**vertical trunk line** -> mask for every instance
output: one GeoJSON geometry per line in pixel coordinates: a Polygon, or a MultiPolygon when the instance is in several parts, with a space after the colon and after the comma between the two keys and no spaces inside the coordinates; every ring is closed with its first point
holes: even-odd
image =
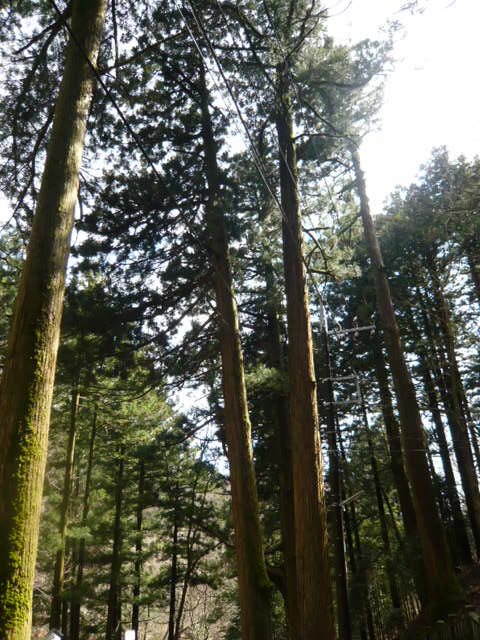
{"type": "Polygon", "coordinates": [[[317,407],[316,390],[307,285],[303,254],[303,242],[292,112],[289,90],[288,69],[283,65],[278,70],[277,76],[276,117],[279,151],[281,202],[284,215],[282,225],[284,266],[287,307],[289,350],[289,399],[292,440],[293,479],[295,506],[295,527],[298,607],[300,631],[299,636],[302,640],[317,640],[320,628],[326,640],[335,640],[335,630],[332,603],[331,581],[328,561],[326,513],[317,407]]]}
{"type": "Polygon", "coordinates": [[[142,538],[143,534],[142,530],[144,502],[145,502],[144,494],[145,484],[145,460],[140,457],[139,464],[138,497],[136,519],[136,530],[135,553],[134,571],[135,579],[133,591],[132,620],[132,628],[135,632],[135,639],[138,640],[139,618],[139,611],[140,609],[139,602],[141,587],[142,557],[142,538]]]}
{"type": "Polygon", "coordinates": [[[74,464],[78,416],[80,394],[79,387],[79,373],[77,373],[72,387],[71,398],[70,421],[67,445],[63,492],[60,514],[59,532],[60,536],[60,547],[57,551],[55,564],[50,615],[49,624],[51,628],[59,629],[62,615],[62,599],[61,594],[64,583],[66,544],[66,539],[68,520],[68,511],[71,497],[73,468],[74,464]]]}
{"type": "Polygon", "coordinates": [[[266,570],[259,514],[250,425],[237,311],[234,296],[225,219],[222,206],[217,158],[217,149],[209,107],[209,94],[205,79],[205,69],[200,61],[199,92],[203,142],[208,190],[208,200],[206,206],[206,221],[210,244],[210,257],[212,262],[219,330],[219,337],[222,367],[222,380],[225,414],[225,426],[230,473],[233,518],[235,535],[242,634],[242,640],[269,640],[272,634],[271,619],[271,587],[266,570]]]}
{"type": "Polygon", "coordinates": [[[118,459],[117,464],[117,471],[115,489],[115,509],[113,539],[113,544],[108,603],[106,630],[106,640],[121,640],[121,585],[120,581],[121,567],[121,555],[122,533],[121,521],[123,496],[125,444],[120,444],[117,448],[118,459]]]}
{"type": "MultiPolygon", "coordinates": [[[[83,577],[85,558],[85,538],[82,537],[79,542],[78,557],[78,566],[75,584],[76,596],[71,606],[71,611],[70,630],[71,640],[78,640],[79,636],[81,600],[81,590],[83,582],[83,577]]],[[[97,426],[97,405],[95,405],[90,436],[88,459],[82,509],[82,515],[81,524],[82,528],[86,527],[88,518],[90,489],[93,464],[94,450],[97,426]]]]}
{"type": "Polygon", "coordinates": [[[0,497],[0,637],[6,640],[24,640],[30,637],[32,595],[52,398],[65,286],[65,277],[78,188],[84,138],[93,85],[92,73],[86,58],[96,65],[107,7],[107,0],[74,1],[71,28],[83,50],[70,38],[62,77],[26,259],[19,286],[0,386],[0,497]]]}
{"type": "Polygon", "coordinates": [[[340,640],[351,640],[352,634],[351,629],[350,610],[348,596],[348,579],[345,554],[345,545],[343,519],[341,501],[341,484],[339,460],[339,454],[336,435],[337,415],[333,390],[327,321],[323,302],[320,301],[321,362],[322,384],[320,385],[323,401],[324,414],[327,430],[327,439],[329,447],[329,482],[332,499],[330,507],[333,512],[334,546],[338,630],[340,640]]]}
{"type": "Polygon", "coordinates": [[[444,530],[438,512],[426,457],[422,422],[414,387],[404,357],[387,277],[370,210],[365,182],[357,150],[352,148],[352,157],[360,203],[360,211],[367,245],[374,275],[378,309],[384,332],[389,362],[392,372],[400,417],[403,441],[406,453],[407,471],[412,489],[415,510],[421,543],[427,586],[429,612],[432,617],[456,608],[461,597],[462,591],[455,574],[444,530]]]}

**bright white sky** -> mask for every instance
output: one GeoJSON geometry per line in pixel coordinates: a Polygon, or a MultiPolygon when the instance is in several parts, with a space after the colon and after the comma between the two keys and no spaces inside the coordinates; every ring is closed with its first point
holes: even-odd
{"type": "MultiPolygon", "coordinates": [[[[478,80],[478,70],[480,59],[480,39],[477,34],[480,23],[480,0],[421,0],[426,10],[421,15],[398,11],[407,0],[330,0],[329,31],[338,43],[376,37],[387,19],[398,19],[405,25],[404,38],[398,37],[394,54],[396,61],[394,72],[387,78],[384,105],[380,113],[381,124],[379,130],[368,134],[362,146],[362,160],[366,173],[373,212],[381,210],[382,203],[397,184],[406,186],[413,181],[421,164],[427,161],[434,146],[447,145],[453,157],[462,153],[471,158],[480,152],[480,84],[478,80]]],[[[6,218],[6,206],[0,195],[0,219],[6,218]]]]}
{"type": "Polygon", "coordinates": [[[378,37],[379,29],[387,18],[399,19],[405,27],[404,37],[397,40],[394,52],[396,62],[394,72],[387,78],[383,108],[380,113],[380,130],[371,133],[365,138],[361,151],[373,212],[381,210],[383,201],[398,184],[407,186],[414,180],[421,164],[427,162],[433,147],[446,145],[453,157],[463,154],[471,158],[480,153],[480,84],[477,79],[480,59],[480,39],[477,34],[480,23],[480,0],[421,0],[425,10],[421,16],[397,11],[407,0],[351,0],[350,7],[347,0],[341,0],[330,10],[341,14],[330,18],[329,31],[337,43],[378,37]]]}

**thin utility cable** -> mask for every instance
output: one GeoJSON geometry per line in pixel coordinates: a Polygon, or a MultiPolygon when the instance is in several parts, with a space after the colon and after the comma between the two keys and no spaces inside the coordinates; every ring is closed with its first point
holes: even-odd
{"type": "MultiPolygon", "coordinates": [[[[283,150],[279,145],[274,145],[278,147],[279,151],[286,167],[291,181],[295,189],[297,195],[302,205],[302,208],[306,215],[310,218],[310,208],[308,204],[300,191],[298,184],[298,180],[296,180],[283,150]]],[[[235,36],[230,27],[229,23],[219,2],[216,0],[216,4],[222,16],[224,22],[233,42],[235,43],[235,36]]],[[[315,244],[321,254],[326,266],[327,266],[327,258],[324,251],[311,232],[307,231],[306,232],[315,244]]],[[[272,86],[275,87],[275,83],[269,75],[265,68],[263,71],[272,86]]],[[[285,63],[290,71],[290,68],[285,58],[285,63]]],[[[236,68],[240,71],[237,63],[234,61],[236,68]]],[[[276,37],[281,47],[281,44],[277,35],[276,37]]],[[[300,101],[299,95],[297,91],[298,100],[300,101]]],[[[253,144],[250,139],[250,141],[253,147],[253,144]]],[[[260,157],[259,160],[263,162],[260,157]]]]}
{"type": "MultiPolygon", "coordinates": [[[[251,146],[252,152],[258,163],[256,167],[268,190],[274,199],[281,213],[288,231],[292,237],[293,241],[297,242],[289,223],[289,221],[278,197],[271,188],[263,172],[260,168],[262,164],[261,158],[259,157],[246,122],[220,62],[214,48],[208,35],[190,0],[188,0],[191,8],[192,13],[198,28],[205,39],[208,47],[216,64],[223,81],[234,104],[238,115],[244,128],[251,146]]],[[[188,24],[181,8],[175,0],[175,3],[186,25],[198,51],[201,56],[208,71],[210,71],[200,47],[193,33],[188,24]]],[[[311,282],[320,300],[322,300],[322,295],[302,253],[302,262],[311,280],[311,282]]]]}
{"type": "MultiPolygon", "coordinates": [[[[234,105],[239,118],[244,129],[250,145],[252,153],[256,161],[256,166],[267,188],[283,215],[285,215],[281,204],[276,193],[271,188],[264,174],[263,163],[258,153],[247,124],[226,76],[224,71],[209,37],[190,0],[188,0],[194,19],[199,30],[205,40],[215,62],[226,89],[234,105]]],[[[178,10],[183,19],[196,48],[199,53],[208,72],[213,77],[211,70],[194,34],[177,0],[174,0],[178,10]]],[[[218,89],[216,81],[215,83],[218,89]]]]}
{"type": "MultiPolygon", "coordinates": [[[[206,39],[210,49],[231,97],[235,104],[239,116],[246,131],[252,148],[255,154],[258,155],[241,112],[218,59],[212,45],[208,38],[205,28],[196,14],[190,0],[189,1],[193,15],[198,27],[206,39]]],[[[309,208],[300,191],[298,183],[293,174],[282,147],[278,146],[280,154],[287,169],[289,177],[293,185],[304,210],[309,215],[309,208]]],[[[323,295],[320,291],[313,275],[309,268],[304,256],[302,256],[302,260],[321,304],[326,306],[333,317],[333,311],[324,300],[323,295]]],[[[215,1],[217,5],[232,39],[235,43],[235,37],[230,28],[229,24],[218,0],[215,1]]],[[[292,70],[287,61],[285,53],[283,53],[284,62],[288,70],[292,75],[292,85],[299,101],[300,97],[293,76],[292,70]]],[[[264,4],[269,22],[275,37],[281,49],[284,48],[271,21],[268,9],[264,0],[264,4]]],[[[326,263],[327,259],[323,249],[311,233],[308,233],[326,263]]],[[[275,200],[288,227],[289,225],[286,216],[282,206],[276,196],[275,200]]],[[[331,195],[329,189],[327,189],[330,199],[331,195]]],[[[270,194],[272,191],[267,184],[270,194]]],[[[274,81],[270,79],[272,86],[274,81]]],[[[261,178],[265,181],[263,174],[261,178]]],[[[261,157],[258,162],[262,162],[261,157]]],[[[293,236],[291,229],[290,234],[293,236]]]]}

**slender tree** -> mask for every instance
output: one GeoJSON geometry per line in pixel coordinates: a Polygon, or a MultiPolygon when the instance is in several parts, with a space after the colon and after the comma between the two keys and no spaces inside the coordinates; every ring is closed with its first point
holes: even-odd
{"type": "Polygon", "coordinates": [[[203,144],[208,186],[208,200],[206,204],[206,221],[210,242],[210,248],[217,308],[222,370],[222,381],[225,411],[225,427],[227,440],[236,546],[242,633],[243,640],[268,640],[271,636],[271,589],[265,566],[259,516],[251,437],[251,427],[249,417],[237,312],[233,289],[227,233],[221,198],[216,143],[210,114],[209,95],[205,80],[205,70],[200,62],[200,106],[203,144]]]}
{"type": "MultiPolygon", "coordinates": [[[[75,589],[76,593],[71,605],[70,630],[71,640],[78,640],[80,629],[81,593],[83,583],[86,546],[85,537],[82,536],[79,541],[78,557],[77,562],[77,571],[75,581],[75,589]]],[[[90,507],[90,500],[91,482],[94,459],[95,442],[97,431],[97,405],[95,405],[93,415],[92,424],[89,441],[88,457],[86,473],[85,484],[82,506],[81,527],[85,528],[87,524],[87,520],[90,507]]]]}
{"type": "Polygon", "coordinates": [[[400,335],[392,302],[389,285],[370,209],[364,177],[357,149],[352,147],[352,156],[360,204],[360,211],[367,245],[374,275],[378,309],[383,328],[389,363],[392,372],[406,454],[407,471],[411,485],[425,568],[427,597],[431,615],[435,615],[457,606],[462,592],[454,571],[444,529],[437,510],[432,483],[424,450],[425,444],[421,418],[414,387],[406,363],[400,340],[400,335]]]}
{"type": "Polygon", "coordinates": [[[121,640],[122,634],[122,622],[121,611],[122,607],[121,598],[122,538],[122,511],[124,491],[125,446],[123,443],[117,445],[117,453],[115,487],[115,508],[113,528],[113,544],[108,597],[107,619],[106,626],[106,640],[121,640]]]}
{"type": "Polygon", "coordinates": [[[299,617],[299,635],[302,640],[316,639],[321,628],[325,640],[332,640],[335,636],[327,546],[326,514],[321,455],[309,306],[303,248],[303,239],[298,184],[298,178],[293,126],[293,116],[290,96],[288,64],[283,63],[277,71],[276,122],[279,149],[281,200],[284,215],[282,223],[284,268],[287,309],[289,356],[289,400],[292,443],[293,479],[295,506],[295,521],[298,613],[299,617]]]}
{"type": "Polygon", "coordinates": [[[79,402],[80,395],[79,382],[79,376],[77,376],[72,387],[71,400],[70,423],[68,435],[66,460],[64,478],[63,495],[60,513],[59,534],[60,532],[60,548],[58,549],[55,563],[52,596],[52,600],[50,614],[50,628],[60,628],[61,600],[61,593],[63,588],[64,578],[66,546],[67,523],[67,519],[71,495],[77,431],[79,402]]]}
{"type": "Polygon", "coordinates": [[[320,303],[321,361],[322,383],[320,387],[323,400],[323,412],[327,430],[327,438],[329,449],[329,481],[331,496],[331,507],[334,537],[336,598],[337,606],[337,618],[339,634],[339,640],[350,640],[352,635],[348,594],[348,579],[345,552],[345,545],[344,526],[341,501],[341,483],[339,457],[339,451],[337,446],[336,427],[337,419],[330,358],[330,353],[327,320],[322,300],[320,303]]]}

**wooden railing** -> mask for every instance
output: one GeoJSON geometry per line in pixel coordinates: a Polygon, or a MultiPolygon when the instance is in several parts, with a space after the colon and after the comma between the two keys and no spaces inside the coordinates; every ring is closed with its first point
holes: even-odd
{"type": "Polygon", "coordinates": [[[432,627],[424,630],[426,631],[417,637],[421,640],[480,640],[480,610],[473,608],[469,608],[457,616],[451,615],[447,621],[437,623],[432,627]]]}

